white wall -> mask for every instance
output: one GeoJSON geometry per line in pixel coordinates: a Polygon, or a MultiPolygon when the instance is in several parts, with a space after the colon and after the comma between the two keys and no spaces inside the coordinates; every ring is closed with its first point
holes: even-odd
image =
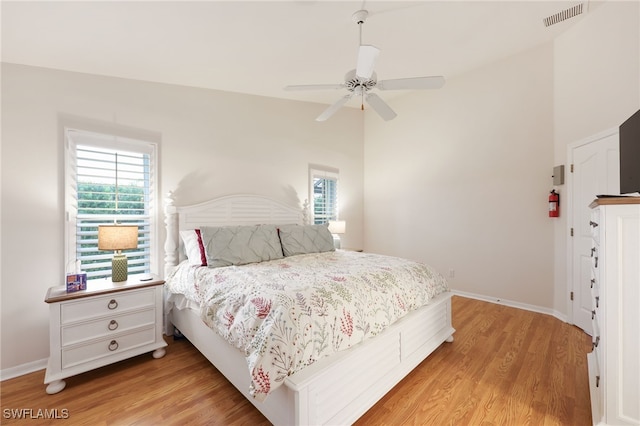
{"type": "MultiPolygon", "coordinates": [[[[565,164],[567,160],[567,146],[593,135],[618,126],[640,108],[640,2],[608,1],[591,11],[586,17],[557,38],[554,44],[554,116],[555,164],[565,164]]],[[[554,241],[555,253],[555,288],[554,303],[556,310],[567,312],[567,296],[570,291],[567,270],[567,215],[563,215],[556,224],[554,241]]],[[[560,189],[561,198],[566,199],[566,187],[560,189]]]]}
{"type": "Polygon", "coordinates": [[[313,120],[326,106],[322,105],[50,70],[40,68],[2,64],[2,170],[1,327],[1,370],[48,358],[49,353],[48,306],[43,302],[49,286],[62,285],[64,273],[63,256],[64,192],[62,125],[70,122],[156,135],[159,139],[160,194],[173,190],[178,205],[199,202],[211,197],[235,193],[263,194],[289,203],[308,199],[308,167],[310,163],[330,166],[340,170],[341,217],[348,222],[348,233],[343,236],[344,246],[362,247],[363,173],[362,153],[363,119],[360,111],[346,108],[324,124],[313,120]]]}
{"type": "MultiPolygon", "coordinates": [[[[552,183],[550,178],[553,166],[566,163],[567,145],[616,126],[640,108],[640,3],[608,1],[595,7],[551,44],[534,49],[452,79],[440,91],[409,95],[389,102],[399,115],[393,122],[383,123],[372,113],[368,113],[365,123],[365,249],[413,258],[430,263],[447,276],[450,269],[455,269],[455,278],[449,280],[452,288],[491,298],[519,302],[548,310],[561,318],[570,319],[567,282],[566,213],[553,220],[547,218],[546,199],[552,183]]],[[[566,201],[565,185],[557,189],[566,201]]]]}
{"type": "Polygon", "coordinates": [[[367,115],[365,123],[365,250],[402,256],[430,263],[446,276],[454,268],[455,278],[449,279],[452,289],[547,308],[553,308],[553,221],[547,217],[547,196],[550,189],[553,163],[553,45],[548,44],[448,80],[443,89],[406,95],[391,102],[399,117],[392,122],[384,123],[371,113],[367,115]]]}

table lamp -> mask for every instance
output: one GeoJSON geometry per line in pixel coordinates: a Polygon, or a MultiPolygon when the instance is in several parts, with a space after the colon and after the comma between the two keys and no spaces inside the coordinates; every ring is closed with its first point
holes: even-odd
{"type": "Polygon", "coordinates": [[[122,254],[122,250],[133,249],[137,249],[138,239],[138,227],[127,225],[100,225],[98,228],[98,250],[111,250],[115,251],[112,261],[112,281],[117,282],[126,281],[128,277],[128,264],[126,255],[122,254]]]}
{"type": "Polygon", "coordinates": [[[346,221],[329,221],[328,229],[333,236],[334,240],[334,246],[337,250],[341,248],[340,235],[346,232],[346,221]]]}

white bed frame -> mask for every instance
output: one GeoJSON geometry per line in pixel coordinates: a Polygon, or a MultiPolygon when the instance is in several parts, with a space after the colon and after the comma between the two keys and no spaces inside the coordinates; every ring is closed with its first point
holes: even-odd
{"type": "MultiPolygon", "coordinates": [[[[454,330],[451,321],[451,292],[438,295],[429,305],[409,314],[377,336],[349,349],[323,359],[287,378],[284,384],[273,391],[264,402],[257,402],[249,394],[250,373],[246,362],[240,351],[230,345],[204,324],[196,311],[187,308],[171,310],[167,319],[274,425],[340,425],[353,423],[439,346],[445,341],[452,342],[454,330]]],[[[182,260],[183,252],[178,232],[203,226],[305,223],[307,209],[293,208],[261,196],[240,195],[224,197],[192,206],[177,207],[168,202],[166,209],[167,240],[165,246],[165,275],[182,260]]]]}

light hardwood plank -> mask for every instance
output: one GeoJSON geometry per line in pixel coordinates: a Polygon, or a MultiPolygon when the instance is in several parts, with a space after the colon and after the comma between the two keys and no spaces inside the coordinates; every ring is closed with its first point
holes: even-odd
{"type": "MultiPolygon", "coordinates": [[[[445,343],[357,421],[356,425],[591,425],[586,355],[590,348],[590,338],[579,329],[546,315],[455,296],[452,301],[455,342],[445,343]]],[[[55,395],[46,395],[43,370],[1,383],[1,424],[146,425],[268,425],[267,421],[188,341],[168,339],[167,355],[157,361],[148,354],[67,379],[67,389],[55,395]],[[14,419],[11,410],[30,410],[34,416],[41,410],[67,410],[69,419],[14,419]]]]}

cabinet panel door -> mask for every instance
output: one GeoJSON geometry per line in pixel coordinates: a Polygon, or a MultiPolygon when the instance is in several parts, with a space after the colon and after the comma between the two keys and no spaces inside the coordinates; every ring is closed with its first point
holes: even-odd
{"type": "Polygon", "coordinates": [[[590,285],[591,273],[590,269],[591,257],[590,253],[594,237],[598,240],[599,236],[592,233],[590,203],[600,194],[619,194],[619,134],[615,132],[580,145],[571,150],[571,157],[574,168],[571,179],[571,215],[569,219],[571,226],[574,230],[574,235],[572,239],[571,262],[572,289],[574,293],[571,312],[573,323],[592,335],[591,322],[592,300],[590,292],[590,285]]]}

